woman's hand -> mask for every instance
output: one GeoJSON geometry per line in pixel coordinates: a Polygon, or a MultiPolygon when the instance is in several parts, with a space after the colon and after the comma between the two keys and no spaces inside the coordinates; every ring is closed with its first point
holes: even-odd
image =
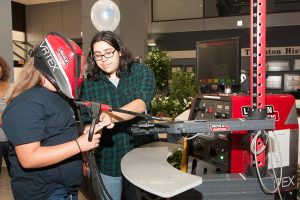
{"type": "Polygon", "coordinates": [[[103,111],[103,113],[102,111],[99,117],[99,121],[103,123],[101,124],[103,124],[109,129],[113,128],[114,127],[114,123],[112,122],[112,118],[110,114],[106,112],[103,111]]]}
{"type": "Polygon", "coordinates": [[[101,136],[101,131],[105,126],[108,128],[113,128],[114,124],[112,123],[111,118],[109,115],[109,114],[102,112],[99,118],[99,122],[95,125],[94,130],[92,141],[91,140],[89,143],[88,138],[90,127],[90,125],[88,125],[84,128],[83,135],[78,138],[77,140],[79,147],[82,152],[88,151],[92,149],[96,148],[100,145],[99,144],[101,136]]]}
{"type": "Polygon", "coordinates": [[[92,139],[92,141],[88,141],[88,137],[90,128],[90,125],[87,125],[84,129],[83,134],[78,138],[76,140],[78,144],[79,148],[81,152],[85,152],[95,148],[99,146],[99,144],[101,136],[101,131],[103,127],[103,125],[100,125],[100,121],[99,123],[95,125],[94,132],[92,139]]]}

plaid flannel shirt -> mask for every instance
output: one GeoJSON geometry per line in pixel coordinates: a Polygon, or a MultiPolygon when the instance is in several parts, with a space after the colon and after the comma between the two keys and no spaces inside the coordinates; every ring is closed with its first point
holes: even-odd
{"type": "MultiPolygon", "coordinates": [[[[150,112],[151,106],[151,102],[156,92],[155,79],[152,70],[145,65],[136,63],[132,65],[131,73],[121,75],[118,87],[114,86],[105,75],[101,73],[100,80],[96,82],[94,81],[85,79],[81,87],[80,94],[80,98],[87,100],[100,102],[111,106],[114,108],[119,108],[136,99],[141,99],[146,103],[148,112],[150,112]]],[[[121,176],[121,170],[120,163],[123,156],[135,147],[155,140],[157,137],[152,135],[132,136],[129,131],[132,124],[137,123],[137,121],[142,119],[136,118],[135,119],[123,122],[115,123],[114,129],[103,129],[99,148],[95,149],[95,155],[96,161],[101,173],[111,176],[121,176]]],[[[88,110],[85,108],[81,108],[81,118],[85,124],[90,123],[90,118],[88,110]]]]}

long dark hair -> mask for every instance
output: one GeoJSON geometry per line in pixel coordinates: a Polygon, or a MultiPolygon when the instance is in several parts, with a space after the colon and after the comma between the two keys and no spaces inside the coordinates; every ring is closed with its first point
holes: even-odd
{"type": "Polygon", "coordinates": [[[121,40],[117,35],[110,31],[102,31],[98,33],[93,37],[93,38],[90,45],[90,49],[87,60],[87,70],[88,78],[94,80],[94,81],[98,81],[100,77],[100,72],[102,71],[102,73],[106,74],[106,73],[99,68],[96,63],[93,56],[94,49],[93,48],[94,44],[98,42],[102,41],[106,42],[116,49],[120,54],[121,52],[120,60],[120,64],[116,74],[119,78],[121,73],[124,73],[122,74],[130,73],[130,69],[133,62],[133,58],[130,52],[126,49],[121,40]]]}

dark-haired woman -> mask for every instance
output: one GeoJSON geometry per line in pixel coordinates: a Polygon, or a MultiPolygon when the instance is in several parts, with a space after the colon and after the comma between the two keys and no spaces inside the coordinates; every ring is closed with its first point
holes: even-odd
{"type": "MultiPolygon", "coordinates": [[[[92,40],[87,63],[89,71],[86,79],[81,87],[81,98],[88,100],[98,101],[110,105],[114,108],[119,108],[140,113],[150,112],[151,106],[151,102],[156,92],[154,75],[151,69],[144,64],[135,62],[131,54],[124,46],[119,37],[110,31],[103,31],[96,34],[92,40]]],[[[140,119],[132,115],[114,112],[110,113],[113,122],[115,122],[115,127],[112,129],[103,129],[100,147],[96,149],[95,156],[96,161],[106,188],[113,200],[120,200],[124,181],[122,177],[120,163],[123,156],[132,149],[137,146],[155,139],[154,136],[143,136],[133,137],[129,132],[131,125],[138,122],[140,119]]],[[[87,112],[83,112],[82,119],[87,123],[91,122],[87,112]]],[[[128,197],[125,199],[133,199],[133,197],[128,197]]],[[[128,195],[128,190],[125,185],[126,191],[128,195]]]]}

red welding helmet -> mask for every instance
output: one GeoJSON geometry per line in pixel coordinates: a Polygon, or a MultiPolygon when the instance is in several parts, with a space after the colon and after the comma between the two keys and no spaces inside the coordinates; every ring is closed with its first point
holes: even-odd
{"type": "Polygon", "coordinates": [[[77,99],[77,90],[80,86],[82,82],[83,78],[84,61],[83,54],[82,50],[76,43],[69,39],[68,39],[57,33],[52,32],[47,34],[44,40],[35,48],[33,52],[34,60],[34,64],[35,68],[39,70],[58,90],[68,97],[73,99],[77,99]]]}

